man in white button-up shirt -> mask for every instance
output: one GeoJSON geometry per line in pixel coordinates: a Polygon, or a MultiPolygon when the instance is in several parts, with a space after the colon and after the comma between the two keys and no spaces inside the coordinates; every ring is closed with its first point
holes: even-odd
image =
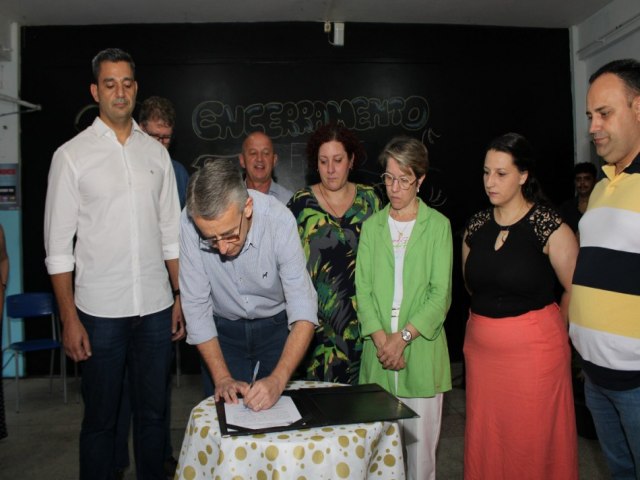
{"type": "Polygon", "coordinates": [[[171,338],[184,335],[178,295],[178,241],[179,205],[173,169],[166,148],[142,131],[132,118],[137,91],[134,62],[127,53],[117,49],[108,49],[99,53],[92,62],[94,77],[90,90],[100,112],[93,125],[56,150],[50,168],[45,213],[45,233],[46,263],[60,311],[65,351],[75,362],[83,361],[82,395],[85,407],[80,439],[80,478],[93,480],[112,477],[115,427],[124,371],[128,369],[134,417],[134,437],[137,478],[163,478],[163,452],[166,429],[164,425],[167,381],[170,366],[171,338]]]}

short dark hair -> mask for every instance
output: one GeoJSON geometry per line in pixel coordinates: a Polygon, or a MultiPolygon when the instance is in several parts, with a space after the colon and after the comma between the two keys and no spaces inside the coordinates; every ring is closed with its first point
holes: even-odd
{"type": "Polygon", "coordinates": [[[175,118],[176,116],[175,109],[171,101],[165,98],[157,96],[151,96],[142,103],[139,115],[139,123],[144,124],[150,120],[156,120],[166,124],[167,126],[172,127],[175,125],[175,118]]]}
{"type": "Polygon", "coordinates": [[[345,127],[334,123],[330,123],[317,128],[312,134],[307,143],[306,149],[308,164],[308,168],[310,172],[317,170],[319,149],[324,144],[331,141],[336,141],[342,144],[349,158],[353,157],[353,169],[356,170],[361,163],[365,156],[365,151],[360,141],[352,131],[345,127]]]}
{"type": "Polygon", "coordinates": [[[520,173],[528,172],[526,181],[521,187],[522,193],[526,200],[533,202],[547,202],[535,174],[536,164],[533,148],[527,139],[521,134],[511,132],[502,135],[492,140],[488,145],[486,150],[487,152],[492,150],[509,154],[512,158],[514,164],[520,173]]]}
{"type": "Polygon", "coordinates": [[[574,165],[574,176],[581,174],[585,174],[583,173],[589,174],[595,179],[597,176],[597,168],[593,163],[589,162],[581,162],[574,165]]]}
{"type": "Polygon", "coordinates": [[[610,62],[599,68],[589,79],[589,84],[592,84],[596,79],[605,74],[609,73],[618,76],[624,83],[634,97],[640,94],[640,62],[634,59],[618,59],[610,62]]]}
{"type": "Polygon", "coordinates": [[[108,48],[99,52],[92,60],[92,69],[95,82],[98,82],[100,72],[101,64],[106,61],[111,62],[125,62],[129,63],[132,73],[135,79],[135,64],[130,54],[118,48],[108,48]]]}

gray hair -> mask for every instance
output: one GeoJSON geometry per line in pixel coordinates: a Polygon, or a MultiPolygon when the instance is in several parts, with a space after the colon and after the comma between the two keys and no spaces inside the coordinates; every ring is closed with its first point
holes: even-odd
{"type": "Polygon", "coordinates": [[[406,169],[410,169],[414,174],[418,178],[427,173],[429,166],[427,147],[417,139],[406,136],[396,136],[387,143],[379,157],[379,162],[384,168],[391,157],[402,167],[406,169]]]}
{"type": "Polygon", "coordinates": [[[199,217],[209,220],[216,219],[226,212],[229,207],[234,204],[242,211],[249,196],[242,176],[242,172],[236,160],[219,158],[208,161],[192,175],[188,185],[186,197],[186,206],[188,215],[192,218],[199,217]]]}

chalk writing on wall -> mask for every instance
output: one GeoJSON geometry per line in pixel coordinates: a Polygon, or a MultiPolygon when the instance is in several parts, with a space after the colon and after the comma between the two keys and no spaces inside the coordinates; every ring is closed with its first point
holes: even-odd
{"type": "MultiPolygon", "coordinates": [[[[218,158],[238,158],[242,142],[250,132],[262,131],[271,137],[279,157],[278,180],[289,189],[295,190],[305,185],[306,163],[306,139],[317,127],[335,121],[360,134],[367,151],[366,157],[372,152],[377,157],[377,151],[389,138],[380,137],[376,131],[389,127],[404,130],[407,134],[418,137],[429,147],[442,137],[429,125],[430,107],[426,98],[419,95],[409,95],[384,98],[360,96],[349,99],[320,101],[312,100],[254,103],[246,105],[235,105],[219,100],[206,100],[196,105],[191,112],[191,121],[193,133],[199,142],[189,142],[190,150],[174,149],[173,153],[187,165],[194,169],[200,168],[205,162],[218,158]],[[192,148],[202,141],[201,147],[192,148]]],[[[98,105],[94,103],[81,107],[74,120],[74,127],[79,131],[87,127],[98,113],[98,105]]],[[[429,191],[426,195],[432,205],[441,205],[447,201],[447,197],[439,187],[432,185],[424,185],[429,191]]],[[[379,174],[377,165],[364,158],[359,171],[372,182],[377,182],[379,174]]],[[[432,164],[430,172],[438,173],[432,164]]]]}
{"type": "Polygon", "coordinates": [[[232,105],[216,100],[205,101],[197,105],[192,114],[192,124],[194,133],[200,138],[207,141],[243,138],[250,133],[257,130],[263,131],[274,140],[284,137],[296,137],[312,133],[318,126],[331,122],[340,123],[352,130],[360,132],[388,126],[400,127],[408,131],[418,131],[424,129],[429,119],[429,103],[424,97],[415,95],[404,97],[374,98],[361,96],[349,99],[323,101],[303,100],[298,101],[255,103],[248,105],[232,105]]]}

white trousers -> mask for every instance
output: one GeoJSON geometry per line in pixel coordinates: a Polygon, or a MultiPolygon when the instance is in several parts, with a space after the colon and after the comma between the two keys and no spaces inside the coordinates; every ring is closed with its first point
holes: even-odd
{"type": "Polygon", "coordinates": [[[419,418],[400,420],[399,423],[403,441],[403,446],[407,476],[408,480],[436,480],[436,453],[441,427],[443,399],[443,394],[441,393],[433,397],[427,398],[400,398],[400,400],[421,416],[419,418]]]}

